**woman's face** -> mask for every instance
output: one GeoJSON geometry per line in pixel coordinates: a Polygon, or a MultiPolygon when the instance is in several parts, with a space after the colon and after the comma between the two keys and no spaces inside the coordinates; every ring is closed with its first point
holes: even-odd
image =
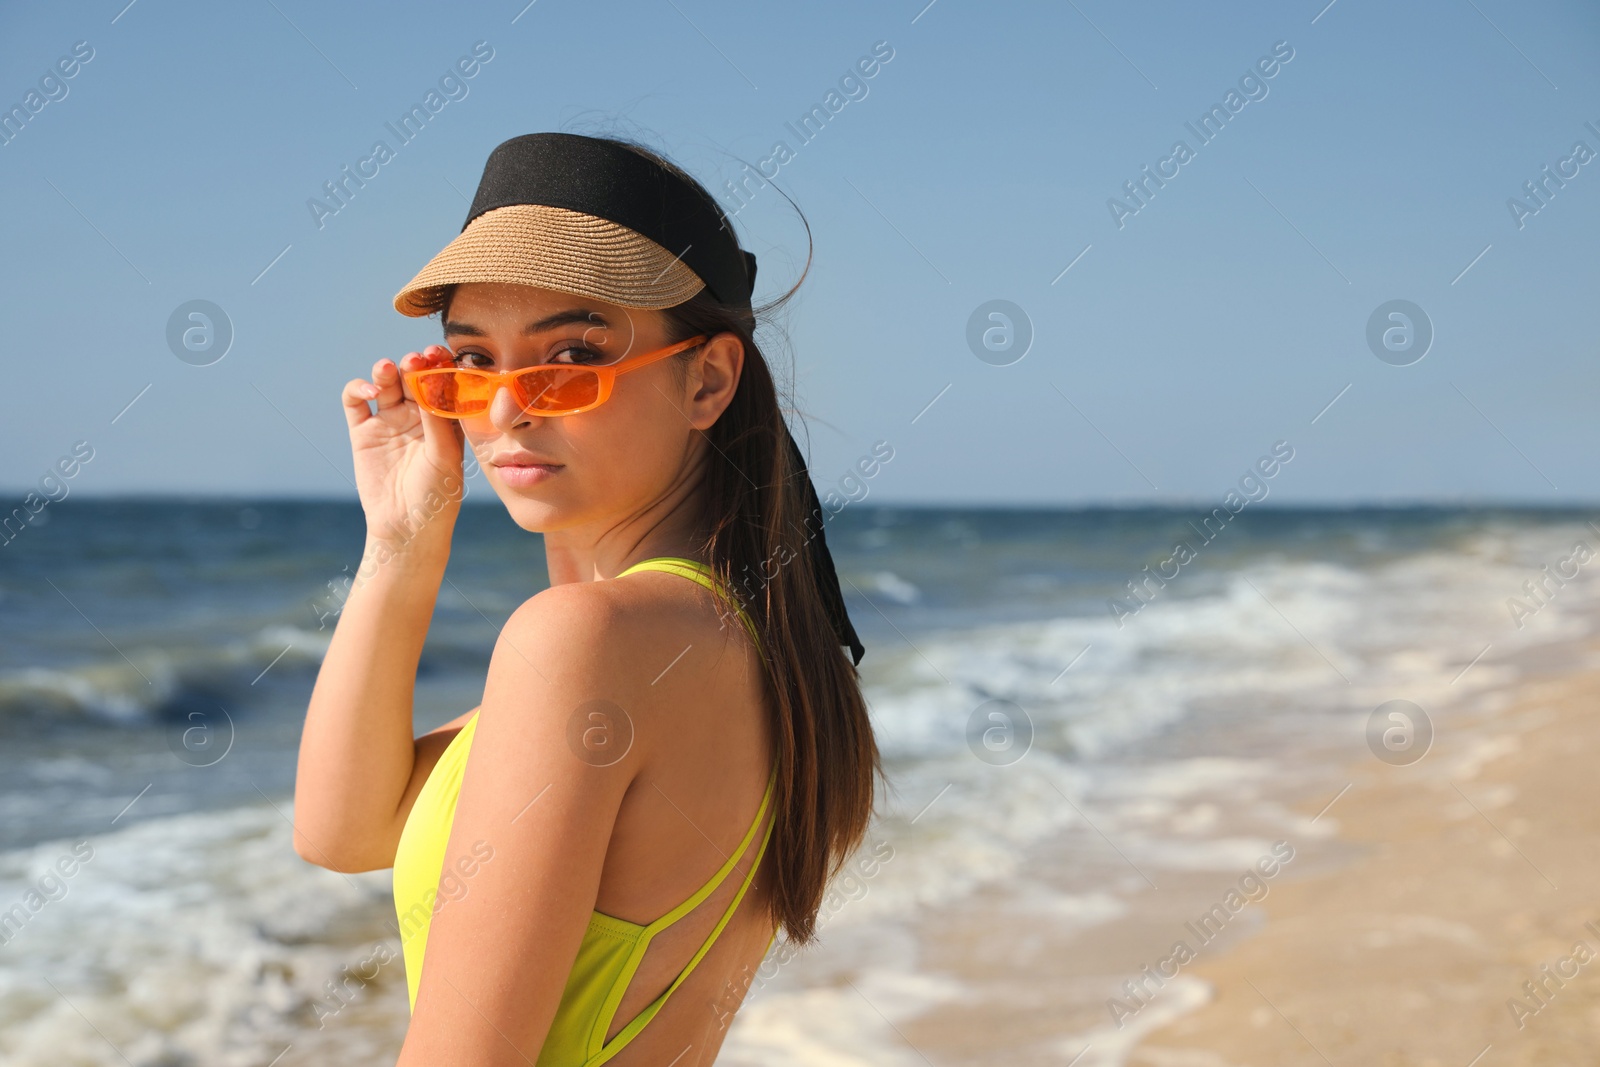
{"type": "MultiPolygon", "coordinates": [[[[742,345],[734,334],[722,333],[697,350],[686,368],[675,355],[617,377],[608,401],[577,415],[546,417],[524,413],[508,389],[499,390],[485,415],[460,420],[468,443],[492,486],[520,527],[537,533],[591,527],[596,536],[644,512],[692,477],[708,444],[699,432],[709,428],[731,400],[742,362],[742,345]]],[[[509,371],[541,364],[621,364],[671,344],[659,311],[635,309],[559,291],[516,284],[464,283],[457,286],[444,317],[445,338],[457,366],[509,371]]]]}

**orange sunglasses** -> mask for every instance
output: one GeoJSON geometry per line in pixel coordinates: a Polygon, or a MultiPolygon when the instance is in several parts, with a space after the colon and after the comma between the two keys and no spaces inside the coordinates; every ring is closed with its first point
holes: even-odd
{"type": "Polygon", "coordinates": [[[509,389],[525,413],[546,417],[572,415],[592,410],[610,398],[616,376],[638,369],[705,342],[706,335],[699,335],[619,364],[604,365],[562,364],[541,364],[510,371],[492,371],[468,367],[441,367],[410,371],[403,376],[414,399],[422,408],[439,417],[459,419],[484,415],[500,389],[509,389]]]}

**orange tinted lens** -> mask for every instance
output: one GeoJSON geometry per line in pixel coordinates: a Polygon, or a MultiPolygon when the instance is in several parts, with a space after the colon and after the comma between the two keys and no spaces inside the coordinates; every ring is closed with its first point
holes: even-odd
{"type": "Polygon", "coordinates": [[[422,373],[416,380],[420,401],[428,407],[460,415],[477,415],[487,410],[496,388],[492,380],[476,375],[450,370],[422,373]]]}
{"type": "MultiPolygon", "coordinates": [[[[576,410],[593,404],[599,397],[600,377],[587,368],[543,366],[518,376],[516,381],[521,393],[519,399],[525,410],[555,412],[576,410]]],[[[465,370],[442,370],[420,374],[416,382],[422,403],[434,409],[462,416],[476,416],[486,413],[500,385],[496,380],[465,370]]]]}
{"type": "Polygon", "coordinates": [[[560,367],[547,365],[534,369],[516,378],[523,394],[521,398],[525,410],[542,411],[570,411],[591,405],[598,399],[600,390],[600,376],[593,371],[583,367],[560,367]]]}

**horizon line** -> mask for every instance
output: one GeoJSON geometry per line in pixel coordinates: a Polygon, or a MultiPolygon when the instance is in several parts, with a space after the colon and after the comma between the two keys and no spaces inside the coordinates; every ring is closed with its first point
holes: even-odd
{"type": "MultiPolygon", "coordinates": [[[[1243,514],[1245,510],[1310,511],[1391,510],[1482,510],[1567,511],[1600,510],[1600,500],[1561,500],[1483,496],[1365,497],[1302,499],[1286,502],[1264,498],[1233,514],[1243,514]]],[[[1199,495],[1158,498],[1096,498],[1074,501],[1025,500],[943,500],[908,498],[852,502],[828,517],[853,510],[958,511],[1010,511],[1163,510],[1191,509],[1197,506],[1223,507],[1220,499],[1199,495]]],[[[152,491],[117,493],[77,493],[50,503],[57,506],[75,500],[101,504],[134,503],[178,503],[199,505],[304,504],[360,506],[359,501],[343,496],[308,494],[249,494],[152,491]]],[[[495,499],[463,502],[462,508],[505,507],[502,501],[495,499]]],[[[20,491],[15,507],[23,507],[20,497],[37,490],[28,489],[20,491]]]]}

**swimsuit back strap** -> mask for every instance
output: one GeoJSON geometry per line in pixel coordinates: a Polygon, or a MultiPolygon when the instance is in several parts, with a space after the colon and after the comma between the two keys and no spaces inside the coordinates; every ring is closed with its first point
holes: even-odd
{"type": "MultiPolygon", "coordinates": [[[[647,926],[647,936],[652,938],[661,931],[677,922],[691,912],[717,889],[736,865],[739,858],[746,852],[770,806],[776,782],[777,768],[775,764],[770,773],[765,792],[755,818],[743,839],[719,870],[691,896],[647,926]]],[[[759,852],[757,861],[751,865],[745,876],[745,886],[749,884],[759,861],[759,852]]],[[[772,826],[769,823],[766,836],[770,837],[772,826]]],[[[765,849],[765,837],[761,847],[765,849]]]]}
{"type": "MultiPolygon", "coordinates": [[[[599,1018],[606,1021],[612,1017],[645,949],[656,934],[677,922],[705,901],[726,879],[749,848],[773,801],[778,767],[774,764],[755,818],[737,848],[717,872],[691,896],[644,928],[637,950],[603,1007],[599,1018]]],[[[600,1067],[628,1045],[662,1008],[670,996],[689,977],[720,936],[745,896],[761,863],[775,824],[775,817],[769,823],[739,888],[713,929],[667,989],[643,1009],[589,1060],[583,1067],[600,1067]]],[[[678,574],[694,581],[733,604],[759,652],[761,648],[758,632],[740,604],[723,590],[708,567],[695,561],[676,557],[658,557],[639,562],[621,572],[620,576],[643,570],[655,570],[678,574]]]]}
{"type": "MultiPolygon", "coordinates": [[[[675,990],[686,980],[709,951],[733,916],[750,886],[770,840],[776,818],[768,822],[760,844],[738,890],[717,923],[699,948],[667,989],[637,1015],[605,1045],[600,1055],[587,1061],[584,1067],[599,1067],[622,1049],[649,1023],[675,990]]],[[[755,819],[739,846],[719,871],[691,897],[646,927],[641,942],[641,951],[657,933],[681,919],[707,898],[724,880],[733,869],[739,857],[745,853],[768,810],[775,786],[777,770],[776,764],[770,773],[766,791],[755,819]]],[[[612,996],[619,998],[624,983],[620,983],[612,996]]],[[[604,1018],[616,1009],[612,1003],[604,1018]]]]}

